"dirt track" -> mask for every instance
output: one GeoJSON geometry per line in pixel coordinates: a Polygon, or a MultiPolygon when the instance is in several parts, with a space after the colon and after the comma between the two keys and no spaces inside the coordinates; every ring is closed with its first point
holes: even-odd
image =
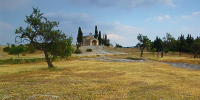
{"type": "MultiPolygon", "coordinates": [[[[102,46],[84,46],[80,47],[80,48],[83,53],[82,54],[78,54],[79,56],[83,56],[88,55],[86,56],[95,55],[108,55],[121,54],[125,54],[127,53],[113,51],[107,50],[106,47],[102,46]],[[87,49],[90,48],[92,49],[92,52],[86,52],[86,48],[87,49]]],[[[135,61],[135,60],[122,59],[118,59],[107,57],[100,56],[97,58],[81,58],[81,60],[86,60],[93,59],[101,61],[112,62],[137,62],[139,61],[140,62],[144,60],[139,60],[135,61]]],[[[169,64],[173,67],[183,68],[187,69],[200,70],[200,66],[198,65],[191,64],[185,63],[175,63],[163,62],[169,64]]]]}
{"type": "Polygon", "coordinates": [[[125,54],[127,53],[113,51],[107,50],[105,46],[83,46],[79,48],[81,49],[80,50],[84,53],[80,54],[77,55],[106,55],[119,54],[125,54]],[[86,52],[86,48],[87,50],[88,48],[92,49],[92,52],[86,52]]]}

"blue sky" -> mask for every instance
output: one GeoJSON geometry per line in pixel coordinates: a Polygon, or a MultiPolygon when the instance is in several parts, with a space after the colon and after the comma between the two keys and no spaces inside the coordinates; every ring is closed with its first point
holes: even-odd
{"type": "Polygon", "coordinates": [[[6,43],[15,43],[15,29],[19,28],[19,26],[26,27],[26,23],[24,21],[26,15],[30,15],[32,12],[32,7],[38,7],[44,15],[46,17],[51,21],[59,21],[60,23],[58,28],[64,32],[68,36],[73,36],[73,43],[75,43],[77,37],[78,27],[80,27],[85,35],[89,35],[90,31],[94,34],[95,25],[97,25],[99,30],[103,34],[107,34],[113,45],[116,43],[120,44],[124,46],[132,46],[138,44],[137,35],[140,33],[149,37],[153,41],[157,36],[161,38],[165,36],[167,32],[177,39],[181,34],[185,34],[185,38],[189,32],[194,37],[200,36],[200,0],[0,0],[0,45],[6,45],[6,43]]]}

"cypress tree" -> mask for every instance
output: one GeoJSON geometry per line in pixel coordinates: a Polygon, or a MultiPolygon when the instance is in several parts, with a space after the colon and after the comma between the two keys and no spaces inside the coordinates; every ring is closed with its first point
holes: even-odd
{"type": "Polygon", "coordinates": [[[107,34],[105,34],[105,36],[104,45],[107,46],[107,34]]]}
{"type": "Polygon", "coordinates": [[[81,28],[81,27],[78,28],[78,32],[77,41],[79,45],[81,45],[83,40],[83,34],[81,28]]]}
{"type": "Polygon", "coordinates": [[[99,31],[99,37],[98,35],[99,44],[100,46],[102,42],[101,35],[101,31],[99,31]]]}
{"type": "Polygon", "coordinates": [[[96,38],[98,38],[98,33],[97,26],[95,26],[95,33],[94,38],[98,39],[96,38]]]}

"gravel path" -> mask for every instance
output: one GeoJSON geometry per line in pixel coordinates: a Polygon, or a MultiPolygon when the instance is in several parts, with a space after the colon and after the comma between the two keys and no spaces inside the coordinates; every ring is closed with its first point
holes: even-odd
{"type": "Polygon", "coordinates": [[[85,55],[89,56],[87,55],[104,55],[117,54],[126,54],[126,53],[114,51],[112,51],[105,49],[107,47],[103,46],[81,46],[80,49],[83,53],[81,54],[77,54],[80,56],[85,55]],[[86,52],[86,48],[87,50],[88,48],[92,49],[92,52],[86,52]]]}
{"type": "Polygon", "coordinates": [[[163,63],[169,64],[173,67],[183,68],[187,69],[200,70],[200,65],[191,64],[187,63],[173,63],[169,62],[165,62],[163,63]]]}
{"type": "MultiPolygon", "coordinates": [[[[104,62],[143,62],[147,60],[135,60],[123,59],[119,59],[108,57],[99,56],[98,58],[81,58],[81,60],[96,60],[104,62]]],[[[183,68],[187,69],[200,70],[200,65],[191,64],[185,63],[177,63],[165,62],[161,62],[163,63],[170,64],[172,67],[183,68]]]]}
{"type": "MultiPolygon", "coordinates": [[[[104,48],[106,47],[103,46],[82,46],[80,49],[84,52],[81,54],[77,54],[81,56],[82,55],[99,55],[99,57],[97,58],[81,58],[81,60],[90,60],[90,59],[106,62],[142,62],[146,60],[138,60],[122,59],[118,59],[109,57],[105,57],[101,55],[116,54],[125,54],[127,53],[112,51],[110,51],[104,48]],[[91,48],[92,50],[92,52],[85,52],[87,48],[91,48]]],[[[183,68],[187,69],[200,70],[200,65],[191,64],[185,63],[176,63],[166,62],[162,62],[165,63],[169,64],[173,67],[183,68]]]]}
{"type": "Polygon", "coordinates": [[[98,58],[81,58],[81,60],[96,60],[104,62],[142,62],[145,60],[135,60],[123,59],[119,59],[108,57],[99,56],[98,58]]]}

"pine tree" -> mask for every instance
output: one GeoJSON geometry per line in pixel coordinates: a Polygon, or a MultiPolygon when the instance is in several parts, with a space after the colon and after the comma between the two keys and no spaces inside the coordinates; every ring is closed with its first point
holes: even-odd
{"type": "Polygon", "coordinates": [[[96,38],[98,38],[98,33],[97,26],[95,26],[95,33],[94,38],[98,39],[96,38]]]}
{"type": "Polygon", "coordinates": [[[186,50],[187,45],[186,41],[184,37],[184,35],[180,34],[182,35],[178,38],[177,43],[177,49],[179,52],[179,56],[181,56],[181,52],[186,51],[185,48],[186,50]]]}
{"type": "Polygon", "coordinates": [[[191,52],[192,50],[191,45],[193,44],[194,40],[194,38],[190,35],[192,34],[188,34],[187,39],[186,37],[186,42],[188,46],[187,46],[186,50],[187,52],[191,52]]]}
{"type": "Polygon", "coordinates": [[[153,47],[151,48],[156,48],[157,52],[157,58],[159,53],[161,50],[162,52],[163,46],[164,48],[164,44],[162,40],[163,39],[161,39],[158,37],[157,36],[153,43],[153,47]]]}
{"type": "Polygon", "coordinates": [[[193,53],[194,51],[194,57],[195,59],[198,55],[199,53],[200,55],[200,38],[197,37],[194,41],[191,46],[192,48],[193,53]]]}

